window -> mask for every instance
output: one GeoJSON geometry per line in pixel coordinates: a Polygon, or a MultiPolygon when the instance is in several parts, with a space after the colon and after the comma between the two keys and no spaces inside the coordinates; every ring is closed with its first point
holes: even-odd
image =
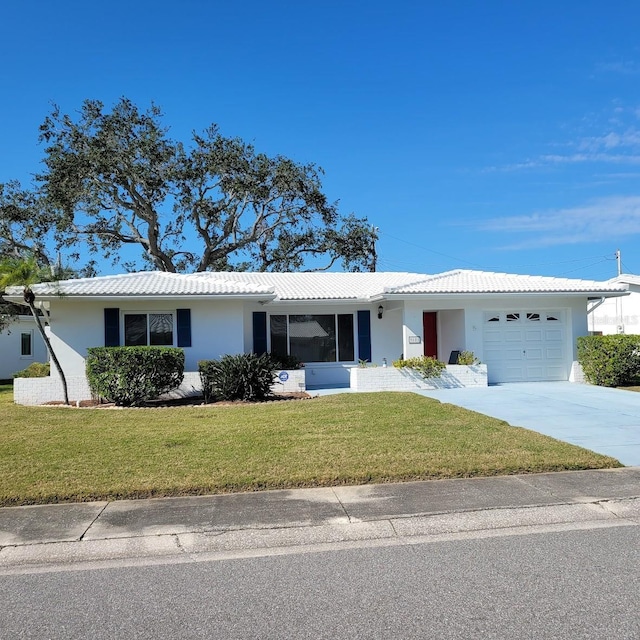
{"type": "Polygon", "coordinates": [[[531,312],[533,313],[526,313],[527,321],[539,322],[540,320],[540,315],[539,313],[535,313],[531,312]]]}
{"type": "Polygon", "coordinates": [[[32,332],[31,331],[27,332],[21,332],[21,357],[33,357],[32,344],[32,332]]]}
{"type": "Polygon", "coordinates": [[[306,315],[270,315],[270,326],[271,352],[275,355],[293,355],[303,362],[354,362],[354,314],[308,314],[306,315]]]}
{"type": "Polygon", "coordinates": [[[506,321],[509,322],[519,321],[520,319],[520,313],[507,313],[506,316],[506,321]]]}
{"type": "Polygon", "coordinates": [[[173,346],[173,315],[170,313],[144,313],[128,314],[124,314],[124,346],[173,346]]]}

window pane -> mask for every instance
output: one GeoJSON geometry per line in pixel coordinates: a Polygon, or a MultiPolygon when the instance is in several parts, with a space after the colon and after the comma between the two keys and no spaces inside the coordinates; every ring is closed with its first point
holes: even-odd
{"type": "Polygon", "coordinates": [[[149,344],[152,346],[169,346],[173,345],[173,319],[172,314],[149,314],[149,344]]]}
{"type": "Polygon", "coordinates": [[[21,334],[21,356],[32,356],[32,336],[30,332],[26,332],[21,334]]]}
{"type": "Polygon", "coordinates": [[[278,356],[284,356],[288,355],[287,330],[287,317],[284,315],[270,315],[270,322],[271,353],[278,356]]]}
{"type": "Polygon", "coordinates": [[[340,361],[354,361],[354,318],[352,314],[340,314],[338,317],[338,348],[339,352],[338,359],[340,361]]]}
{"type": "Polygon", "coordinates": [[[289,327],[290,353],[303,362],[336,362],[336,340],[335,315],[289,315],[289,327]]]}
{"type": "Polygon", "coordinates": [[[147,318],[146,314],[126,314],[124,320],[125,346],[147,346],[147,318]]]}

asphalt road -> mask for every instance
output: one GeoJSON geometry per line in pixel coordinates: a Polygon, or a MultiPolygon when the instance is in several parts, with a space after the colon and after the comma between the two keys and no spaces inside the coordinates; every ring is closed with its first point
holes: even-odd
{"type": "Polygon", "coordinates": [[[384,546],[370,540],[355,547],[330,550],[310,546],[247,558],[220,558],[198,563],[176,564],[156,558],[141,566],[75,567],[1,575],[0,639],[5,640],[28,638],[46,639],[115,638],[157,639],[168,638],[275,638],[363,638],[507,638],[640,639],[640,526],[619,524],[578,523],[564,530],[550,528],[536,533],[481,531],[413,543],[384,546]]]}

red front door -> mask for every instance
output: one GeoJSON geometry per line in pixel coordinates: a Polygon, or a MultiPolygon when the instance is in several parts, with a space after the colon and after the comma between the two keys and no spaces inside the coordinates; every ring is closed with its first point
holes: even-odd
{"type": "Polygon", "coordinates": [[[437,312],[423,312],[423,337],[424,355],[430,357],[437,358],[437,312]]]}

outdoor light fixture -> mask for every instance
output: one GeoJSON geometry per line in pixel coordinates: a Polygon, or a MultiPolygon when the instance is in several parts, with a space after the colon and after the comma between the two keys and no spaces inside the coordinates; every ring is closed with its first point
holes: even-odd
{"type": "Polygon", "coordinates": [[[378,310],[378,319],[382,319],[384,309],[382,305],[379,305],[378,310]]]}

